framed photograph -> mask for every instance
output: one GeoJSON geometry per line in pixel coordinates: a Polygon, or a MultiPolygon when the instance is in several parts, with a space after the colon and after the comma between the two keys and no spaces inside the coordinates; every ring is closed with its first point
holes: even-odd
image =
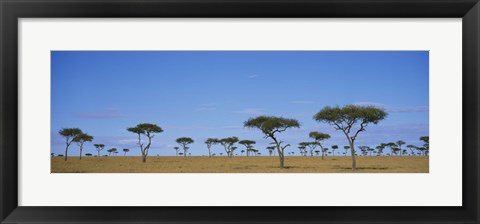
{"type": "Polygon", "coordinates": [[[370,1],[207,1],[91,1],[87,0],[39,1],[1,1],[1,38],[0,209],[1,223],[267,223],[384,223],[479,223],[479,165],[478,140],[480,6],[476,0],[461,1],[421,0],[402,2],[388,0],[370,1]]]}

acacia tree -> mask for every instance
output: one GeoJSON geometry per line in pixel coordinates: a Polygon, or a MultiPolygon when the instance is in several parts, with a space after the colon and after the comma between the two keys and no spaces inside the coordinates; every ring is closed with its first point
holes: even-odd
{"type": "Polygon", "coordinates": [[[176,141],[183,149],[184,153],[183,153],[185,158],[187,156],[187,152],[189,148],[188,145],[194,143],[194,140],[192,138],[186,137],[180,137],[182,138],[177,138],[176,141]]]}
{"type": "Polygon", "coordinates": [[[401,151],[402,151],[402,145],[406,144],[406,142],[402,140],[398,140],[396,143],[396,144],[401,151]]]}
{"type": "Polygon", "coordinates": [[[367,155],[368,152],[366,151],[370,148],[367,146],[360,146],[358,147],[361,151],[363,156],[364,155],[367,155]]]}
{"type": "Polygon", "coordinates": [[[253,144],[256,144],[256,141],[250,140],[242,140],[238,142],[240,144],[246,147],[247,152],[247,156],[249,155],[248,152],[249,150],[253,148],[253,144]]]}
{"type": "Polygon", "coordinates": [[[94,148],[95,147],[98,154],[99,157],[100,155],[100,151],[102,151],[104,149],[105,145],[103,144],[94,144],[94,148]]]}
{"type": "Polygon", "coordinates": [[[383,143],[375,147],[376,148],[378,152],[378,156],[382,156],[384,148],[385,148],[385,143],[384,145],[383,143]]]}
{"type": "Polygon", "coordinates": [[[345,151],[344,154],[346,157],[347,155],[348,149],[350,149],[350,146],[344,146],[345,151]]]}
{"type": "Polygon", "coordinates": [[[429,136],[423,136],[418,139],[424,142],[423,148],[422,146],[423,149],[422,152],[423,150],[425,157],[429,152],[429,136]]]}
{"type": "Polygon", "coordinates": [[[126,153],[130,151],[128,148],[124,148],[123,150],[124,154],[125,157],[126,155],[126,153]]]}
{"type": "Polygon", "coordinates": [[[331,146],[332,148],[333,156],[335,156],[335,150],[338,149],[338,145],[333,145],[331,146]]]}
{"type": "Polygon", "coordinates": [[[236,143],[240,140],[237,137],[234,136],[225,138],[219,140],[219,144],[220,144],[224,147],[225,151],[229,157],[233,156],[233,152],[232,147],[234,147],[235,143],[236,143]]]}
{"type": "Polygon", "coordinates": [[[80,150],[80,154],[79,158],[81,161],[82,156],[83,146],[85,142],[91,142],[93,140],[93,136],[91,136],[85,133],[82,133],[78,135],[72,140],[75,142],[79,145],[80,150]]]}
{"type": "Polygon", "coordinates": [[[272,156],[274,152],[275,148],[275,146],[269,146],[265,148],[269,151],[269,155],[272,156]]]}
{"type": "Polygon", "coordinates": [[[219,143],[219,140],[216,138],[209,138],[204,142],[207,146],[209,155],[210,158],[212,156],[211,149],[212,146],[219,143]]]}
{"type": "Polygon", "coordinates": [[[322,145],[322,141],[323,141],[330,138],[330,135],[325,133],[317,132],[310,132],[309,135],[310,138],[314,139],[315,142],[320,146],[322,153],[322,161],[324,158],[324,153],[325,151],[323,146],[322,145]]]}
{"type": "MultiPolygon", "coordinates": [[[[234,146],[232,147],[231,148],[231,156],[233,156],[234,154],[234,151],[239,147],[234,146]]],[[[238,154],[235,154],[235,156],[236,155],[238,154]]]]}
{"type": "Polygon", "coordinates": [[[174,148],[176,152],[176,156],[180,155],[179,154],[178,152],[180,148],[176,146],[174,147],[172,148],[174,148]]]}
{"type": "Polygon", "coordinates": [[[355,142],[357,138],[359,133],[364,131],[369,123],[376,124],[380,121],[386,118],[387,114],[385,110],[369,106],[347,105],[343,107],[331,107],[327,106],[313,116],[315,120],[321,122],[325,122],[333,126],[337,130],[341,130],[344,134],[348,141],[350,148],[352,156],[352,171],[355,171],[356,166],[355,153],[355,142]]]}
{"type": "Polygon", "coordinates": [[[63,129],[59,130],[59,134],[65,138],[66,147],[65,150],[64,160],[67,161],[69,147],[74,140],[76,136],[77,136],[83,133],[80,128],[61,128],[63,129]]]}
{"type": "Polygon", "coordinates": [[[281,117],[267,116],[259,116],[255,118],[251,118],[243,123],[245,127],[260,129],[265,136],[265,138],[271,138],[274,142],[276,146],[279,157],[280,163],[280,168],[283,169],[284,167],[284,153],[285,149],[291,144],[282,145],[282,141],[277,140],[276,134],[281,133],[285,131],[289,128],[299,128],[300,124],[297,120],[293,119],[289,119],[281,117]]]}
{"type": "Polygon", "coordinates": [[[142,156],[142,162],[146,162],[146,159],[148,155],[148,151],[151,145],[152,138],[155,136],[154,133],[159,133],[163,132],[163,129],[155,124],[145,123],[141,123],[134,127],[127,128],[127,131],[134,133],[138,135],[138,144],[141,150],[142,156]],[[147,142],[143,142],[141,141],[141,137],[142,135],[146,137],[147,137],[147,142]]]}
{"type": "Polygon", "coordinates": [[[300,153],[301,156],[305,156],[307,152],[306,150],[306,146],[300,143],[299,142],[299,146],[297,148],[299,149],[300,153]]]}
{"type": "Polygon", "coordinates": [[[410,150],[411,154],[411,155],[415,155],[415,151],[414,150],[418,148],[414,145],[410,145],[412,144],[405,146],[410,150]]]}
{"type": "Polygon", "coordinates": [[[389,147],[391,152],[392,157],[394,154],[397,155],[397,153],[399,150],[399,148],[398,148],[396,143],[392,142],[388,142],[390,143],[386,143],[385,146],[389,147]]]}
{"type": "MultiPolygon", "coordinates": [[[[311,157],[312,155],[313,157],[313,153],[314,149],[319,145],[315,142],[300,142],[299,145],[306,148],[308,147],[308,149],[311,157]]],[[[307,154],[306,150],[305,153],[306,154],[307,154]]]]}

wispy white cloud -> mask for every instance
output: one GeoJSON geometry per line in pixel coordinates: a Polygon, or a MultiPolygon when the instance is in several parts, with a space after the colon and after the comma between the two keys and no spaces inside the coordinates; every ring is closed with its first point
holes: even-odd
{"type": "Polygon", "coordinates": [[[373,106],[385,109],[388,112],[425,112],[429,111],[429,107],[427,106],[404,106],[392,105],[388,105],[380,103],[370,102],[357,102],[352,104],[355,104],[353,105],[366,106],[373,106]]]}
{"type": "Polygon", "coordinates": [[[73,115],[74,116],[78,118],[85,119],[109,119],[125,117],[126,115],[120,113],[118,109],[114,108],[107,108],[107,109],[95,111],[87,112],[74,112],[73,115]]]}
{"type": "Polygon", "coordinates": [[[258,108],[247,108],[243,109],[235,112],[237,113],[251,115],[260,115],[264,114],[264,109],[258,108]]]}
{"type": "Polygon", "coordinates": [[[259,76],[257,75],[253,74],[255,75],[249,75],[248,78],[251,79],[256,78],[259,76]]]}

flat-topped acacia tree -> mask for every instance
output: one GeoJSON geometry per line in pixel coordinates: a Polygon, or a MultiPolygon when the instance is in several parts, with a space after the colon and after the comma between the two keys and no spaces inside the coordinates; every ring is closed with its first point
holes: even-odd
{"type": "Polygon", "coordinates": [[[148,155],[148,151],[151,145],[151,141],[154,136],[155,136],[154,133],[159,133],[163,132],[163,129],[155,124],[146,123],[142,123],[140,124],[139,124],[134,127],[127,128],[127,131],[134,133],[138,135],[138,144],[141,150],[142,156],[142,162],[146,162],[146,159],[148,155]],[[147,137],[147,142],[143,142],[141,141],[141,137],[142,135],[146,137],[147,137]]]}
{"type": "Polygon", "coordinates": [[[299,144],[298,148],[300,152],[301,157],[302,156],[306,156],[307,151],[306,150],[306,146],[303,144],[299,144]]]}
{"type": "Polygon", "coordinates": [[[428,154],[429,148],[429,136],[423,136],[418,139],[424,142],[423,148],[425,148],[425,149],[428,154]]]}
{"type": "Polygon", "coordinates": [[[194,143],[194,140],[192,138],[186,137],[180,137],[182,138],[177,138],[176,141],[182,148],[184,152],[184,157],[187,157],[187,152],[189,148],[188,145],[194,143]]]}
{"type": "Polygon", "coordinates": [[[338,149],[338,145],[333,145],[331,146],[333,153],[332,153],[334,157],[335,155],[335,150],[338,149]]]}
{"type": "Polygon", "coordinates": [[[180,148],[176,146],[174,147],[173,147],[176,152],[176,156],[180,155],[179,154],[178,152],[180,148]]]}
{"type": "Polygon", "coordinates": [[[317,132],[310,132],[309,135],[310,138],[314,139],[314,142],[317,143],[318,146],[320,146],[322,154],[322,160],[324,159],[324,155],[326,150],[324,150],[324,148],[322,144],[322,140],[323,141],[330,138],[330,135],[325,133],[317,132]]]}
{"type": "Polygon", "coordinates": [[[79,159],[81,160],[82,156],[83,146],[85,143],[86,142],[91,142],[93,140],[93,136],[91,136],[86,133],[82,133],[76,136],[75,137],[73,141],[77,143],[79,145],[80,153],[79,159]]]}
{"type": "Polygon", "coordinates": [[[124,148],[123,150],[124,154],[125,157],[126,155],[126,153],[130,151],[128,148],[124,148]]]}
{"type": "MultiPolygon", "coordinates": [[[[316,142],[300,142],[299,145],[305,149],[308,147],[309,153],[310,151],[310,156],[313,156],[313,153],[315,149],[318,145],[316,142]]],[[[305,153],[306,154],[307,154],[306,150],[305,153]]]]}
{"type": "Polygon", "coordinates": [[[355,149],[354,145],[359,133],[364,131],[369,123],[376,124],[380,121],[386,118],[387,114],[384,109],[376,108],[372,106],[367,106],[347,105],[343,107],[335,106],[337,107],[331,107],[327,106],[313,116],[314,120],[327,123],[333,126],[337,130],[341,130],[347,138],[350,147],[352,160],[352,171],[355,171],[356,167],[355,153],[355,149]]]}
{"type": "Polygon", "coordinates": [[[59,130],[59,134],[65,138],[66,144],[64,159],[66,162],[67,160],[69,147],[74,140],[76,136],[77,136],[83,133],[81,129],[77,128],[61,128],[63,129],[59,130]]]}
{"type": "Polygon", "coordinates": [[[98,156],[100,156],[100,151],[102,151],[104,149],[105,145],[103,144],[94,144],[94,146],[96,149],[98,156]]]}
{"type": "Polygon", "coordinates": [[[282,141],[277,140],[276,134],[281,133],[285,131],[290,128],[299,128],[300,124],[297,120],[280,117],[270,116],[259,116],[255,118],[251,118],[244,122],[244,127],[252,128],[256,128],[260,130],[265,136],[265,138],[271,138],[274,142],[277,149],[280,162],[280,168],[283,169],[284,167],[284,153],[285,149],[291,144],[283,145],[282,147],[282,141]]]}
{"type": "Polygon", "coordinates": [[[238,137],[234,136],[225,138],[219,140],[219,144],[220,144],[225,147],[224,148],[226,152],[229,157],[233,156],[233,152],[232,147],[234,147],[235,143],[237,143],[239,141],[238,137]]]}
{"type": "Polygon", "coordinates": [[[216,138],[208,138],[204,143],[206,144],[208,149],[209,157],[212,157],[211,148],[214,145],[219,143],[219,140],[216,138]]]}
{"type": "Polygon", "coordinates": [[[238,142],[240,144],[245,146],[247,151],[247,156],[249,156],[249,153],[248,152],[252,149],[254,144],[256,144],[256,142],[252,140],[242,140],[238,142]]]}

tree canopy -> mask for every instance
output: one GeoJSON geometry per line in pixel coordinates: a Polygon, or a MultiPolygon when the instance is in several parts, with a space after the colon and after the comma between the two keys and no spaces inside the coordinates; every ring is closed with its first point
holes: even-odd
{"type": "Polygon", "coordinates": [[[372,106],[367,106],[347,105],[343,107],[335,106],[337,107],[330,107],[328,106],[324,108],[319,112],[314,115],[314,120],[321,122],[325,122],[334,126],[336,130],[342,130],[346,134],[350,134],[351,130],[354,125],[358,123],[360,127],[351,138],[355,139],[357,137],[358,133],[364,131],[366,126],[370,123],[376,124],[380,121],[386,118],[387,114],[383,109],[376,108],[372,106]]]}
{"type": "Polygon", "coordinates": [[[71,139],[75,138],[78,135],[82,133],[81,129],[77,128],[61,128],[63,129],[59,130],[59,134],[63,136],[64,137],[71,139]]]}
{"type": "Polygon", "coordinates": [[[86,142],[91,142],[94,138],[94,137],[89,135],[86,133],[81,133],[77,135],[76,135],[73,140],[74,142],[78,142],[78,143],[82,144],[86,142]]]}
{"type": "Polygon", "coordinates": [[[177,137],[176,142],[183,145],[187,145],[192,143],[195,141],[191,138],[187,137],[180,137],[182,138],[178,138],[177,137]]]}
{"type": "Polygon", "coordinates": [[[140,134],[149,135],[152,133],[159,133],[163,132],[163,129],[155,124],[146,123],[143,123],[139,124],[134,127],[127,128],[127,131],[134,133],[140,134]]]}
{"type": "Polygon", "coordinates": [[[255,118],[250,118],[250,119],[244,122],[244,126],[247,127],[252,128],[256,128],[262,131],[266,136],[270,137],[274,135],[274,134],[278,132],[282,132],[289,128],[298,128],[300,127],[300,123],[295,119],[290,119],[281,117],[269,116],[259,116],[255,118]]]}
{"type": "Polygon", "coordinates": [[[322,141],[330,138],[331,136],[329,134],[318,132],[310,132],[309,135],[309,137],[313,139],[317,142],[321,142],[322,141]]]}

